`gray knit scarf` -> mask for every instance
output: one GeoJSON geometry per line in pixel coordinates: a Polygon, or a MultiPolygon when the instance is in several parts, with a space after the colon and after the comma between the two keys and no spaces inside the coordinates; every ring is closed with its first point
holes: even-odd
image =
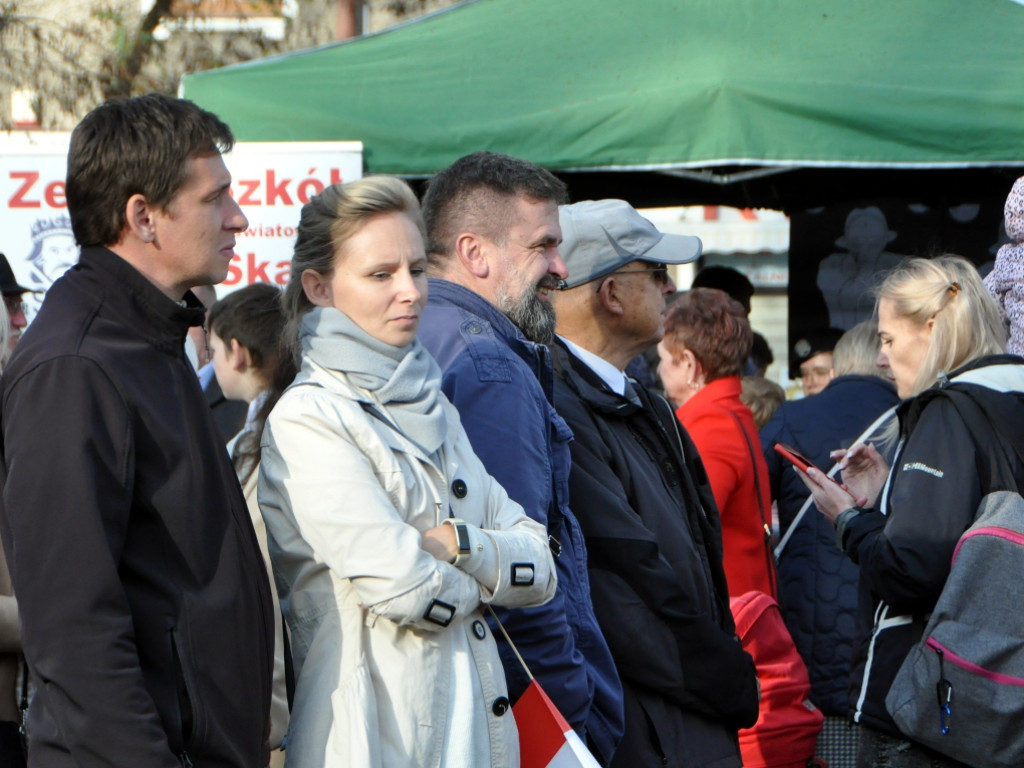
{"type": "Polygon", "coordinates": [[[430,456],[441,446],[447,431],[447,423],[440,393],[441,371],[431,355],[417,339],[405,347],[397,347],[384,343],[365,332],[345,314],[332,307],[317,307],[303,317],[299,333],[303,356],[323,367],[344,373],[352,384],[375,394],[401,433],[430,456]]]}

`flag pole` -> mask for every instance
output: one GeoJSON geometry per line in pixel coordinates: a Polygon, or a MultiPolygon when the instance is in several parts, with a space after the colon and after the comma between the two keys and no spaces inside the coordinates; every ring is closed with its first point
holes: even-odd
{"type": "Polygon", "coordinates": [[[494,620],[502,635],[512,650],[519,662],[522,666],[531,682],[535,679],[518,650],[491,606],[487,603],[486,609],[494,620]]]}

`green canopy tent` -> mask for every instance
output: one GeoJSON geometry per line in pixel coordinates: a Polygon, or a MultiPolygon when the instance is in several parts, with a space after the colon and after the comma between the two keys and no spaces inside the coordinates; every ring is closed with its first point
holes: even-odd
{"type": "Polygon", "coordinates": [[[636,4],[601,0],[475,0],[377,35],[184,77],[182,94],[223,116],[243,141],[362,140],[366,171],[424,178],[467,152],[485,148],[527,158],[564,175],[574,198],[620,196],[640,205],[695,202],[791,208],[886,194],[949,200],[1000,197],[1024,167],[1024,5],[1012,0],[645,0],[636,4]]]}

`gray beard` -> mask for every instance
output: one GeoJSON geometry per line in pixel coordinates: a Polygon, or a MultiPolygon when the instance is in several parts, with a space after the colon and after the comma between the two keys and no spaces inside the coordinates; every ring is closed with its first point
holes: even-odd
{"type": "Polygon", "coordinates": [[[551,304],[538,298],[532,289],[526,295],[518,299],[511,296],[502,289],[498,293],[498,307],[521,331],[527,339],[536,343],[548,345],[553,341],[556,322],[555,310],[551,304]]]}

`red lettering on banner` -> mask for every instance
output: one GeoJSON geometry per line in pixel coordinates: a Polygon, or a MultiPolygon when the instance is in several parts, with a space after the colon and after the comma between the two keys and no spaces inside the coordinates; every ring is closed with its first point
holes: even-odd
{"type": "Polygon", "coordinates": [[[65,195],[65,183],[62,181],[54,181],[47,185],[44,192],[44,197],[48,205],[54,208],[66,208],[67,205],[65,195]]]}
{"type": "Polygon", "coordinates": [[[276,266],[278,270],[275,275],[275,282],[279,285],[284,286],[287,284],[291,270],[291,262],[287,260],[278,262],[276,266]]]}
{"type": "Polygon", "coordinates": [[[343,180],[341,174],[340,169],[332,168],[330,172],[330,179],[332,184],[342,183],[343,180]]]}
{"type": "Polygon", "coordinates": [[[40,174],[36,171],[10,171],[10,178],[23,180],[22,184],[14,193],[8,201],[9,208],[40,208],[42,203],[38,200],[26,200],[25,196],[31,189],[39,178],[40,174]]]}
{"type": "Polygon", "coordinates": [[[310,177],[299,183],[297,187],[297,194],[299,201],[304,204],[309,202],[312,197],[322,192],[324,188],[324,184],[319,180],[312,176],[316,169],[310,169],[309,173],[310,177]]]}
{"type": "Polygon", "coordinates": [[[256,253],[250,252],[247,255],[247,265],[248,269],[247,282],[250,284],[260,281],[269,283],[270,279],[265,269],[270,266],[270,261],[264,261],[256,262],[256,253]]]}
{"type": "Polygon", "coordinates": [[[228,275],[222,283],[225,285],[237,285],[241,280],[243,275],[241,268],[234,263],[242,261],[237,254],[232,257],[228,270],[228,275]]]}
{"type": "Polygon", "coordinates": [[[258,189],[260,184],[259,180],[239,180],[238,184],[246,190],[237,201],[240,206],[247,205],[253,205],[257,206],[262,204],[260,200],[254,198],[253,196],[258,189]]]}
{"type": "Polygon", "coordinates": [[[276,183],[276,173],[272,170],[268,169],[266,173],[266,205],[271,206],[276,204],[276,200],[280,197],[282,204],[290,206],[294,204],[292,199],[287,191],[287,186],[291,181],[291,179],[284,179],[280,183],[276,183]]]}

